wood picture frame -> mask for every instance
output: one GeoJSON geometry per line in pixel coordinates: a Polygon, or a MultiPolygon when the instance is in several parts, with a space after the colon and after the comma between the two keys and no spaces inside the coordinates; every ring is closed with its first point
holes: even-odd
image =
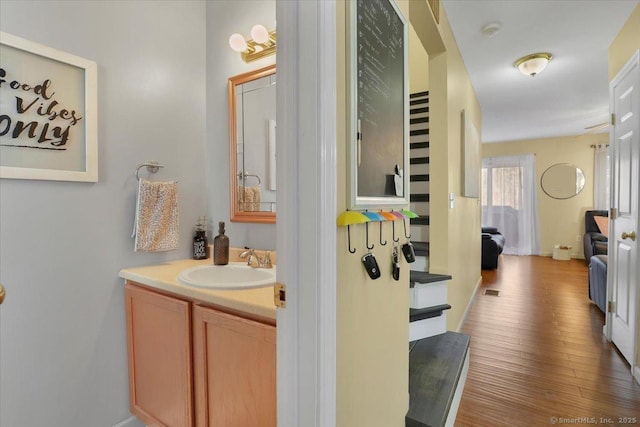
{"type": "Polygon", "coordinates": [[[92,182],[98,182],[97,107],[97,64],[92,61],[0,31],[0,178],[92,182]]]}

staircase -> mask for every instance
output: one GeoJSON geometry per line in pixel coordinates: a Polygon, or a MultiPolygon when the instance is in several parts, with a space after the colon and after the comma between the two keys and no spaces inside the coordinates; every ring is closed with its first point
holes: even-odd
{"type": "Polygon", "coordinates": [[[410,209],[420,216],[411,220],[410,233],[416,256],[416,262],[412,265],[412,269],[420,271],[429,271],[428,258],[429,254],[429,123],[429,91],[410,94],[410,165],[409,169],[410,177],[410,209]]]}

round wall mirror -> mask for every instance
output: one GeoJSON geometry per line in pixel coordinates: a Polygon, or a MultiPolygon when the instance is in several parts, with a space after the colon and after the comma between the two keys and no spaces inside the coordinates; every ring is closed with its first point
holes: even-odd
{"type": "Polygon", "coordinates": [[[547,196],[557,199],[567,199],[575,196],[581,192],[585,184],[585,177],[583,171],[579,168],[573,165],[565,163],[551,165],[542,175],[541,180],[541,187],[547,196]]]}

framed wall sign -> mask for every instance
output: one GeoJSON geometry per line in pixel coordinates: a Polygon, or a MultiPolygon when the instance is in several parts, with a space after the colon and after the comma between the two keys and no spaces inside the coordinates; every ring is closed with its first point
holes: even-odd
{"type": "Polygon", "coordinates": [[[97,125],[97,63],[66,53],[0,31],[0,178],[96,182],[98,178],[97,125]]]}
{"type": "Polygon", "coordinates": [[[408,40],[408,23],[394,0],[357,0],[349,3],[349,59],[350,79],[349,84],[351,116],[349,122],[350,205],[354,209],[409,204],[409,157],[408,40]]]}

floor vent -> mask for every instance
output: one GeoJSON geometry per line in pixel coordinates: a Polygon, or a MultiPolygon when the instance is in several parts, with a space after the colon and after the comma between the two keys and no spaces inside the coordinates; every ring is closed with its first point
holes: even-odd
{"type": "Polygon", "coordinates": [[[485,295],[494,296],[500,296],[500,292],[499,290],[491,289],[486,289],[484,292],[485,295]]]}

